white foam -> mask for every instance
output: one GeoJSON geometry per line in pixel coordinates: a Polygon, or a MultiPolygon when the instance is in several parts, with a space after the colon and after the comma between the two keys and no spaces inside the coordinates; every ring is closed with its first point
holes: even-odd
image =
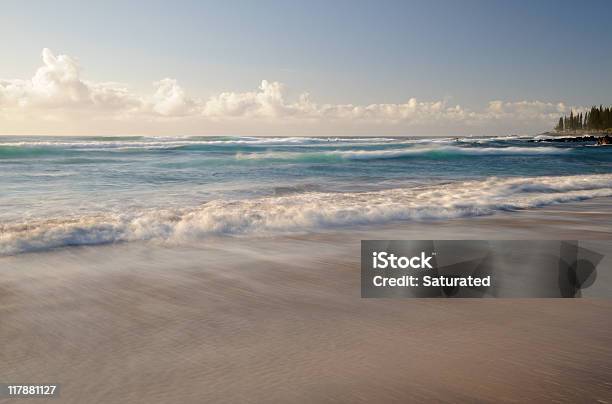
{"type": "Polygon", "coordinates": [[[491,147],[469,147],[447,146],[440,146],[434,147],[411,148],[395,150],[371,151],[341,151],[333,152],[349,159],[366,159],[389,158],[394,158],[413,155],[438,153],[443,154],[472,156],[485,155],[522,155],[545,154],[559,154],[568,152],[570,150],[553,147],[518,147],[514,146],[497,148],[491,147]]]}
{"type": "Polygon", "coordinates": [[[340,138],[336,137],[330,138],[298,137],[243,137],[221,140],[209,139],[211,140],[182,138],[169,138],[153,137],[140,140],[61,140],[30,140],[7,142],[0,142],[0,147],[56,147],[74,149],[94,149],[98,150],[109,149],[129,149],[144,148],[155,149],[174,148],[184,146],[211,145],[273,145],[282,146],[336,143],[352,143],[363,144],[392,142],[397,139],[387,138],[340,138]]]}
{"type": "Polygon", "coordinates": [[[160,240],[173,243],[204,238],[211,235],[236,234],[256,234],[313,231],[324,228],[362,224],[377,224],[400,220],[419,220],[442,219],[491,214],[500,210],[526,209],[551,204],[600,197],[612,197],[612,174],[557,177],[505,178],[492,177],[481,181],[470,181],[360,193],[333,193],[311,192],[284,196],[242,200],[216,200],[191,209],[161,209],[23,223],[7,223],[0,226],[0,254],[14,254],[62,246],[94,244],[136,240],[160,240]]]}
{"type": "Polygon", "coordinates": [[[497,155],[544,155],[568,153],[572,150],[568,148],[547,147],[543,146],[539,147],[519,147],[515,146],[505,147],[470,147],[448,146],[416,146],[408,148],[379,150],[339,150],[315,152],[304,152],[300,153],[292,152],[241,153],[236,154],[236,159],[260,159],[301,160],[319,157],[337,157],[348,160],[360,160],[389,159],[413,156],[425,155],[440,156],[474,156],[497,155]]]}

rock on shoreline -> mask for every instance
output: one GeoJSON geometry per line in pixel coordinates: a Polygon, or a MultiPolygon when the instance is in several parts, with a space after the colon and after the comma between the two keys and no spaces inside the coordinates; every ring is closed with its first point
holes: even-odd
{"type": "Polygon", "coordinates": [[[612,143],[612,136],[608,135],[605,135],[605,136],[597,138],[597,145],[611,145],[612,143]]]}
{"type": "Polygon", "coordinates": [[[564,143],[569,142],[593,142],[598,145],[612,145],[612,136],[605,134],[607,135],[599,136],[589,135],[585,136],[565,137],[561,137],[541,139],[534,139],[528,141],[530,142],[553,142],[557,143],[560,142],[564,143]]]}

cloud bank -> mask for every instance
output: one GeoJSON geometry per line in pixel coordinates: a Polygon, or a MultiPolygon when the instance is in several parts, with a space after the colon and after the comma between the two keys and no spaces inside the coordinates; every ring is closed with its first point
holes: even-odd
{"type": "Polygon", "coordinates": [[[55,55],[46,47],[42,52],[42,66],[38,68],[31,79],[0,79],[0,133],[23,133],[49,130],[53,133],[89,133],[94,130],[121,133],[155,133],[181,130],[188,133],[275,134],[292,131],[284,134],[316,133],[425,134],[437,131],[441,134],[502,130],[510,131],[551,128],[560,114],[568,113],[571,108],[562,103],[535,101],[523,101],[513,102],[494,100],[479,110],[471,110],[445,100],[421,101],[411,97],[402,103],[376,103],[365,105],[316,103],[307,92],[294,99],[289,99],[283,84],[275,81],[262,80],[257,90],[243,92],[225,92],[206,98],[193,97],[171,77],[154,82],[150,95],[137,94],[127,85],[115,82],[96,82],[84,80],[78,60],[67,55],[55,55]]]}

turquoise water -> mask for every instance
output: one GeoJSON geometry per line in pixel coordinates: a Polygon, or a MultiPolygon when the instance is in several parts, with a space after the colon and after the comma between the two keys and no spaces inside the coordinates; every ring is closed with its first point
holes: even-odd
{"type": "Polygon", "coordinates": [[[499,210],[521,209],[612,194],[612,148],[580,143],[536,143],[520,137],[482,138],[351,138],[181,137],[0,137],[0,253],[15,253],[67,245],[91,244],[136,240],[192,240],[212,234],[250,234],[304,231],[315,231],[319,228],[381,223],[399,220],[428,220],[491,214],[499,210]]]}

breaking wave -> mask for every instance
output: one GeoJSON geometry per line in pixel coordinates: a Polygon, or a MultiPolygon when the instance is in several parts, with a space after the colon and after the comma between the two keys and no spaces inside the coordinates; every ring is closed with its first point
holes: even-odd
{"type": "Polygon", "coordinates": [[[214,146],[249,145],[269,145],[280,146],[285,145],[290,146],[344,143],[357,144],[384,143],[396,141],[398,139],[379,137],[358,137],[354,138],[338,137],[232,137],[228,138],[206,137],[111,137],[107,138],[59,140],[55,139],[47,140],[28,140],[6,141],[0,142],[0,148],[58,148],[84,150],[91,149],[99,150],[114,149],[134,149],[138,148],[153,149],[173,148],[189,146],[208,145],[214,146]]]}
{"type": "Polygon", "coordinates": [[[477,156],[498,155],[502,156],[515,155],[544,155],[569,153],[571,149],[551,147],[519,147],[513,146],[500,148],[488,147],[430,146],[424,147],[414,147],[398,149],[376,150],[342,150],[311,152],[279,152],[257,153],[237,153],[235,158],[243,160],[249,159],[254,160],[262,159],[303,161],[330,160],[336,159],[341,160],[360,160],[393,159],[415,156],[420,157],[443,158],[448,157],[477,156]]]}
{"type": "Polygon", "coordinates": [[[590,198],[612,196],[612,174],[557,177],[507,178],[492,177],[479,181],[461,181],[442,184],[368,192],[335,193],[309,192],[245,200],[215,200],[194,208],[149,210],[68,218],[0,224],[0,254],[7,255],[48,249],[63,246],[90,245],[138,240],[157,240],[174,243],[201,239],[213,235],[251,235],[309,231],[353,225],[380,224],[403,220],[429,220],[488,215],[497,211],[523,209],[590,198]]]}

